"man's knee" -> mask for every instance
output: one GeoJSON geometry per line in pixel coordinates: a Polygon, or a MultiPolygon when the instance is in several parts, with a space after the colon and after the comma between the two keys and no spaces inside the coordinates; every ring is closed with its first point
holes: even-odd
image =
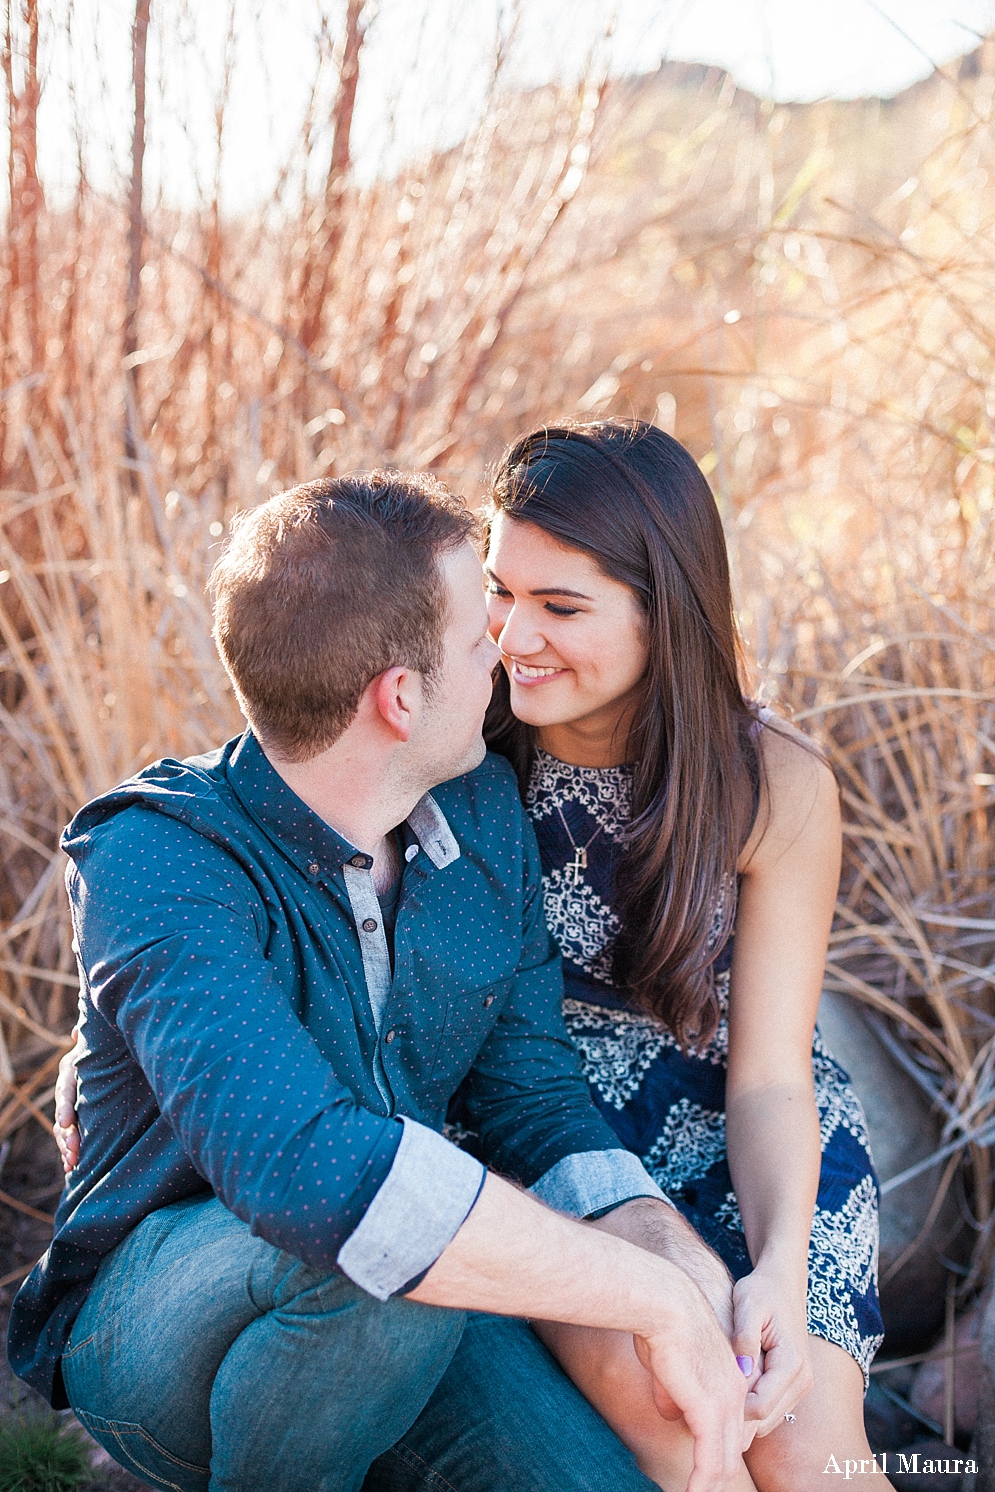
{"type": "Polygon", "coordinates": [[[260,1402],[252,1387],[269,1379],[261,1400],[268,1414],[289,1425],[309,1416],[316,1439],[348,1433],[363,1441],[367,1403],[375,1455],[391,1442],[377,1439],[376,1422],[397,1422],[397,1434],[403,1433],[424,1404],[458,1346],[465,1315],[399,1298],[379,1302],[340,1274],[323,1274],[259,1239],[213,1198],[191,1200],[149,1215],[105,1262],[78,1320],[62,1365],[66,1390],[74,1407],[100,1418],[137,1424],[169,1454],[201,1468],[209,1463],[217,1434],[238,1436],[246,1401],[260,1402]],[[341,1423],[319,1427],[321,1401],[331,1395],[342,1402],[341,1423]]]}
{"type": "Polygon", "coordinates": [[[570,1381],[524,1323],[507,1318],[471,1317],[457,1352],[431,1400],[399,1444],[372,1466],[363,1492],[414,1492],[423,1487],[429,1473],[456,1486],[514,1487],[522,1492],[655,1492],[655,1485],[639,1471],[634,1457],[570,1381]]]}

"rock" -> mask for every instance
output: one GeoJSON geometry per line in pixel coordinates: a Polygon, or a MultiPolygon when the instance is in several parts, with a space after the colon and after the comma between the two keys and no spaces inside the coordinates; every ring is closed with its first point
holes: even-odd
{"type": "Polygon", "coordinates": [[[990,1297],[982,1319],[980,1338],[981,1358],[978,1374],[978,1416],[972,1451],[979,1468],[973,1492],[995,1492],[995,1290],[990,1297]]]}
{"type": "MultiPolygon", "coordinates": [[[[821,996],[818,1024],[826,1045],[849,1074],[866,1115],[874,1160],[882,1184],[931,1154],[940,1146],[940,1117],[913,1078],[901,1068],[866,1021],[858,1002],[829,990],[821,996]]],[[[927,1217],[943,1168],[942,1162],[882,1197],[880,1270],[882,1306],[890,1351],[914,1351],[924,1349],[943,1326],[947,1271],[940,1256],[956,1257],[962,1225],[954,1198],[949,1193],[925,1242],[890,1281],[887,1271],[918,1234],[927,1217]]]]}
{"type": "Polygon", "coordinates": [[[886,1388],[895,1390],[899,1398],[906,1397],[915,1370],[896,1369],[886,1374],[872,1376],[864,1401],[864,1424],[868,1441],[874,1453],[898,1451],[926,1432],[920,1422],[893,1396],[887,1393],[886,1388]],[[907,1371],[909,1383],[899,1381],[907,1371]]]}
{"type": "MultiPolygon", "coordinates": [[[[977,1419],[980,1363],[980,1335],[987,1297],[977,1301],[958,1318],[955,1327],[954,1388],[955,1428],[958,1435],[969,1437],[974,1431],[977,1419]]],[[[944,1419],[946,1373],[946,1361],[941,1358],[921,1364],[909,1394],[909,1401],[914,1409],[931,1419],[942,1424],[944,1419]]],[[[942,1350],[942,1339],[937,1348],[942,1350]]]]}

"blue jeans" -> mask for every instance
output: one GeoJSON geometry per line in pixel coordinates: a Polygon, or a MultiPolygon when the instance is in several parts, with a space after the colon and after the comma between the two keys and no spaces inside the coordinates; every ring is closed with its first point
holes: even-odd
{"type": "Polygon", "coordinates": [[[561,1371],[523,1322],[442,1309],[399,1298],[380,1303],[340,1275],[322,1274],[257,1238],[216,1200],[191,1199],[150,1214],[103,1262],[61,1362],[69,1400],[83,1424],[121,1465],[154,1487],[190,1492],[410,1492],[429,1486],[443,1492],[655,1492],[628,1452],[561,1371]]]}

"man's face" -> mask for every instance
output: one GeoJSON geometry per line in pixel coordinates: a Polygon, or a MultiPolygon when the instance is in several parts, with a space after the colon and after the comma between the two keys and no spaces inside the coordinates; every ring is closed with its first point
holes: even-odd
{"type": "Polygon", "coordinates": [[[444,635],[443,661],[424,693],[425,706],[417,730],[416,754],[432,783],[442,782],[474,769],[484,759],[485,749],[481,733],[484,715],[492,693],[492,672],[499,659],[499,650],[488,634],[488,618],[479,559],[470,544],[466,543],[442,559],[440,569],[447,595],[448,626],[444,635]]]}

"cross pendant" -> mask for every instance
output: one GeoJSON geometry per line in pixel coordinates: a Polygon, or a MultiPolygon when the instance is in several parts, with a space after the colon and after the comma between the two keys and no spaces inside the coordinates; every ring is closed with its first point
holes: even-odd
{"type": "Polygon", "coordinates": [[[581,871],[587,868],[587,852],[585,847],[575,847],[574,860],[568,865],[568,869],[572,872],[573,883],[576,885],[580,883],[581,871]]]}

